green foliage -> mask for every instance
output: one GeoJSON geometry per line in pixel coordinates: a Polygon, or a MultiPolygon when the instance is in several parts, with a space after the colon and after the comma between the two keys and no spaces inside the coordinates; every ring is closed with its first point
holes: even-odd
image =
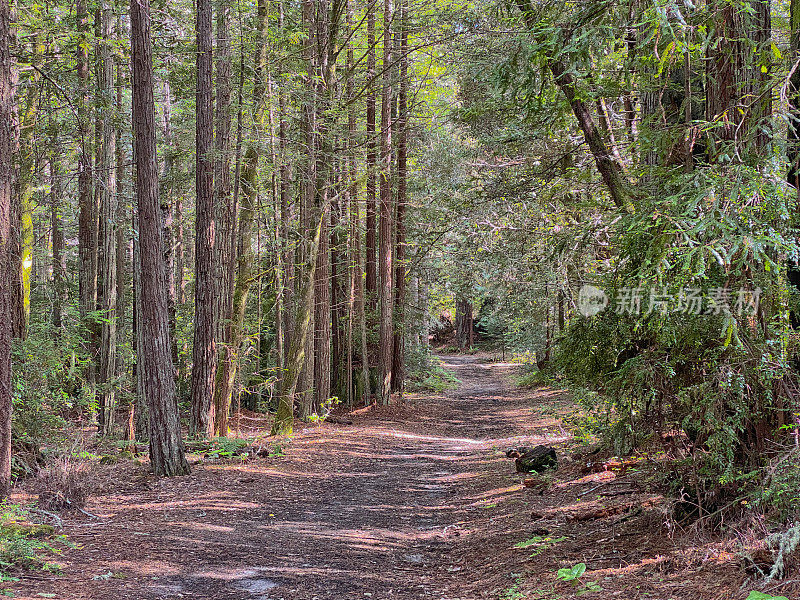
{"type": "Polygon", "coordinates": [[[583,584],[578,580],[585,574],[586,568],[585,563],[578,563],[568,568],[562,568],[557,571],[557,579],[571,583],[576,589],[576,595],[582,595],[588,593],[601,591],[602,589],[596,581],[588,582],[583,584]]]}
{"type": "Polygon", "coordinates": [[[553,383],[553,376],[545,371],[544,371],[532,366],[528,366],[521,375],[514,376],[514,381],[519,387],[528,388],[535,388],[550,385],[553,383]]]}
{"type": "Polygon", "coordinates": [[[432,392],[441,393],[458,386],[458,381],[451,372],[443,368],[440,360],[436,357],[432,356],[427,348],[421,348],[415,352],[410,352],[407,361],[408,369],[406,387],[409,392],[432,392]]]}
{"type": "Polygon", "coordinates": [[[544,552],[550,547],[567,539],[566,537],[535,536],[522,542],[515,544],[513,548],[526,549],[532,548],[531,557],[534,557],[538,556],[544,552]]]}
{"type": "Polygon", "coordinates": [[[327,417],[333,409],[341,403],[338,397],[334,396],[324,401],[320,408],[320,412],[308,416],[308,421],[316,423],[322,423],[327,417]]]}
{"type": "Polygon", "coordinates": [[[212,441],[208,450],[206,456],[210,458],[230,458],[241,454],[241,450],[248,445],[248,441],[240,438],[220,437],[215,437],[212,441]]]}
{"type": "Polygon", "coordinates": [[[751,591],[746,600],[788,600],[788,598],[784,596],[775,596],[771,594],[763,592],[757,591],[751,591]]]}
{"type": "Polygon", "coordinates": [[[683,430],[688,443],[705,450],[694,454],[700,475],[707,479],[711,488],[737,481],[759,466],[760,457],[750,454],[744,445],[759,422],[775,422],[776,390],[793,388],[797,379],[786,348],[790,333],[786,313],[785,272],[773,257],[778,254],[796,256],[798,251],[787,223],[775,229],[790,211],[781,185],[742,165],[726,169],[726,177],[706,168],[677,178],[675,192],[653,202],[652,208],[622,220],[618,267],[597,280],[610,294],[609,309],[593,318],[574,318],[561,340],[557,362],[574,385],[594,391],[594,404],[611,408],[607,432],[617,451],[629,450],[658,431],[683,430]],[[736,289],[761,289],[761,307],[773,307],[770,313],[742,312],[736,309],[736,289]],[[631,289],[646,289],[639,315],[617,310],[631,289]],[[697,289],[706,312],[696,314],[681,307],[681,292],[688,288],[697,289]],[[645,310],[649,281],[670,304],[651,311],[645,310]],[[714,308],[713,291],[724,287],[733,290],[729,308],[714,308]]]}
{"type": "Polygon", "coordinates": [[[502,591],[499,596],[500,600],[525,600],[528,596],[521,590],[521,586],[524,584],[525,578],[521,575],[514,575],[515,580],[514,584],[502,591]]]}
{"type": "Polygon", "coordinates": [[[64,547],[74,547],[64,535],[55,535],[51,526],[34,524],[29,521],[31,513],[23,507],[5,502],[0,505],[0,580],[10,580],[9,573],[19,569],[38,569],[50,571],[57,571],[58,567],[47,560],[49,556],[58,555],[64,547]]]}
{"type": "Polygon", "coordinates": [[[755,493],[756,504],[766,512],[772,513],[780,521],[795,518],[800,512],[800,464],[797,451],[793,450],[771,460],[765,467],[766,477],[755,493]]]}

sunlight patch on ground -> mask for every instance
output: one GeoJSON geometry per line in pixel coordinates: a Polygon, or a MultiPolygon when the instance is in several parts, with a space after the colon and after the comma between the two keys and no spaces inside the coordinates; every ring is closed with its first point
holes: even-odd
{"type": "Polygon", "coordinates": [[[201,531],[217,532],[222,533],[235,533],[235,528],[227,526],[216,525],[200,522],[191,522],[173,521],[170,525],[177,526],[181,526],[188,529],[193,529],[201,531]]]}
{"type": "Polygon", "coordinates": [[[452,438],[427,435],[415,434],[404,432],[381,432],[381,436],[413,440],[448,443],[456,443],[476,445],[481,445],[487,443],[483,440],[477,440],[466,438],[452,438]]]}

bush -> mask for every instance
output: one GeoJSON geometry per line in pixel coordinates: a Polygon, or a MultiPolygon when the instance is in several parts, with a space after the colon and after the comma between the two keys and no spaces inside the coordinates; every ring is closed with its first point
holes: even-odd
{"type": "Polygon", "coordinates": [[[57,570],[57,567],[46,560],[48,555],[61,553],[61,546],[71,547],[65,536],[55,535],[54,527],[31,522],[31,512],[22,506],[7,503],[0,503],[0,580],[10,580],[9,573],[16,569],[36,569],[57,570]]]}
{"type": "Polygon", "coordinates": [[[414,352],[409,352],[407,359],[408,370],[406,386],[407,390],[413,392],[430,391],[440,393],[457,387],[458,381],[453,374],[443,368],[441,362],[438,358],[431,355],[427,348],[421,348],[414,352]]]}
{"type": "Polygon", "coordinates": [[[92,490],[92,485],[86,463],[64,453],[63,455],[50,459],[49,464],[38,473],[35,486],[39,492],[38,504],[44,509],[54,511],[68,509],[83,508],[92,490]]]}

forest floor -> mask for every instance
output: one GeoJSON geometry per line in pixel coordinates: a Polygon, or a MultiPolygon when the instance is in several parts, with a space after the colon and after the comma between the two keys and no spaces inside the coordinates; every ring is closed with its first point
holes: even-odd
{"type": "Polygon", "coordinates": [[[511,380],[515,365],[491,362],[487,357],[443,356],[443,364],[461,381],[458,389],[438,395],[410,395],[405,404],[386,408],[372,407],[351,413],[352,425],[317,424],[297,432],[280,457],[196,462],[190,476],[157,480],[146,474],[146,465],[125,461],[112,466],[115,483],[96,492],[85,508],[97,518],[78,513],[64,515],[64,534],[78,546],[59,557],[60,575],[32,571],[7,587],[19,598],[146,600],[159,598],[308,600],[321,599],[550,600],[576,598],[590,580],[602,589],[588,594],[588,598],[720,600],[745,599],[739,562],[728,543],[665,528],[660,496],[647,493],[632,475],[604,471],[586,474],[584,450],[561,421],[572,408],[567,394],[551,389],[520,389],[511,380]],[[544,444],[556,446],[561,464],[552,479],[539,477],[540,490],[526,488],[504,451],[510,446],[544,444]],[[589,570],[575,584],[556,580],[556,570],[584,562],[589,570]],[[513,547],[528,540],[527,548],[513,547]]]}

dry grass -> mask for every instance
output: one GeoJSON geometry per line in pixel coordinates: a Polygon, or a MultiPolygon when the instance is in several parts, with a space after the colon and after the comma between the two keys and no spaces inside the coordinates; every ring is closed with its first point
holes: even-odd
{"type": "Polygon", "coordinates": [[[46,510],[56,511],[84,507],[90,495],[93,488],[91,471],[86,461],[76,458],[65,453],[53,459],[49,460],[47,464],[37,475],[34,487],[38,493],[38,503],[40,507],[46,510]]]}

